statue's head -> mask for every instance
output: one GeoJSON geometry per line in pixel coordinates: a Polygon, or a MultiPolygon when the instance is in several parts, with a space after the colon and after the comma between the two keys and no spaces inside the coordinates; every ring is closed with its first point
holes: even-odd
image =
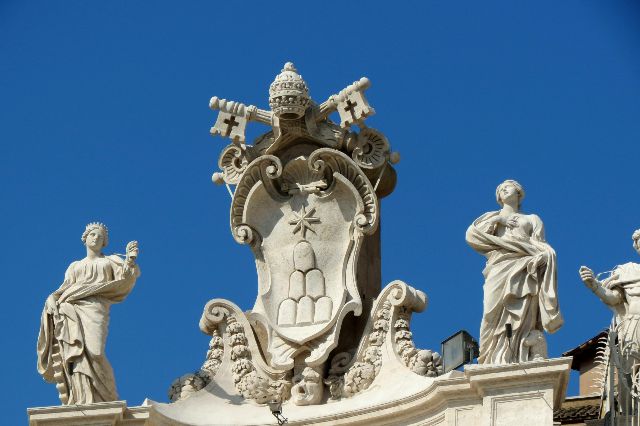
{"type": "Polygon", "coordinates": [[[496,189],[496,199],[498,203],[502,208],[506,201],[516,197],[518,209],[519,208],[525,196],[525,192],[521,184],[514,180],[508,179],[499,185],[496,189]]]}
{"type": "Polygon", "coordinates": [[[634,249],[640,254],[640,229],[639,229],[635,231],[634,232],[632,236],[633,244],[634,249]]]}
{"type": "Polygon", "coordinates": [[[83,244],[90,248],[94,248],[100,250],[108,245],[108,229],[104,224],[97,222],[87,224],[81,238],[83,244]]]}

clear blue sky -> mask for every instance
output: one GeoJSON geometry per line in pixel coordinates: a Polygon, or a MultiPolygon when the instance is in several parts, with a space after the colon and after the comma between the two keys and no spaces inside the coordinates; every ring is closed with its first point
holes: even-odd
{"type": "MultiPolygon", "coordinates": [[[[0,155],[3,286],[4,301],[0,316],[4,328],[2,350],[4,424],[24,424],[26,407],[58,404],[55,386],[44,383],[36,371],[35,345],[43,301],[60,283],[68,263],[85,255],[79,238],[87,222],[99,220],[111,227],[109,252],[122,252],[128,239],[140,240],[142,276],[127,302],[113,307],[107,353],[114,367],[120,396],[135,406],[147,397],[163,401],[172,379],[201,366],[209,340],[197,327],[204,304],[213,297],[228,298],[247,310],[253,305],[257,289],[253,259],[248,248],[234,243],[228,228],[229,194],[209,180],[225,141],[207,135],[216,115],[207,108],[211,95],[267,107],[268,86],[287,60],[295,63],[318,102],[364,75],[374,83],[367,95],[378,113],[367,123],[385,132],[396,151],[402,153],[397,190],[382,202],[384,282],[399,278],[428,293],[431,306],[413,319],[412,327],[417,345],[437,349],[444,338],[462,328],[477,336],[481,316],[483,259],[466,245],[463,234],[471,221],[485,211],[495,210],[494,189],[505,178],[517,178],[528,191],[523,210],[538,214],[546,224],[548,240],[558,252],[560,304],[567,324],[548,340],[553,357],[591,337],[609,324],[610,313],[580,282],[576,270],[584,263],[601,272],[623,262],[640,260],[632,249],[630,235],[640,224],[640,24],[640,5],[631,1],[443,1],[366,3],[358,6],[340,2],[298,2],[30,1],[0,1],[0,155]]],[[[250,125],[249,137],[268,130],[259,124],[250,125]]]]}

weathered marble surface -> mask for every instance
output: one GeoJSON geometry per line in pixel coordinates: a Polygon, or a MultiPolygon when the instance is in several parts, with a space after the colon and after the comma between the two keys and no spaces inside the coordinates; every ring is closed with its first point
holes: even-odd
{"type": "MultiPolygon", "coordinates": [[[[169,394],[172,401],[188,398],[212,381],[223,387],[227,378],[230,391],[259,403],[290,400],[299,405],[320,404],[327,399],[327,389],[333,399],[351,396],[369,385],[379,370],[379,352],[366,341],[366,324],[375,309],[390,313],[392,308],[374,307],[373,302],[380,292],[379,226],[380,216],[379,199],[393,191],[396,173],[391,165],[399,160],[399,155],[391,152],[389,142],[381,132],[363,124],[374,112],[364,94],[371,83],[364,77],[320,103],[312,102],[306,83],[292,63],[287,63],[269,88],[270,111],[215,97],[210,100],[210,107],[219,112],[211,134],[231,139],[232,144],[223,149],[218,162],[221,171],[213,174],[213,182],[226,185],[232,197],[230,216],[231,232],[236,242],[250,246],[256,261],[258,288],[255,304],[250,311],[243,312],[231,302],[215,299],[207,304],[200,326],[212,339],[205,363],[198,372],[183,376],[172,383],[169,394]],[[268,125],[272,129],[247,145],[244,132],[251,121],[268,125]],[[352,371],[342,370],[342,364],[356,363],[352,371]],[[340,119],[339,125],[328,117],[336,111],[340,119]],[[224,363],[228,353],[231,363],[224,363]]],[[[438,353],[413,348],[408,320],[413,306],[407,305],[402,323],[403,345],[398,349],[406,359],[406,367],[418,374],[435,374],[441,365],[438,353]]],[[[417,293],[415,289],[399,283],[396,290],[417,293]]],[[[381,324],[390,318],[377,318],[372,321],[381,324]]]]}
{"type": "MultiPolygon", "coordinates": [[[[290,402],[282,406],[289,425],[358,425],[376,426],[389,425],[406,426],[431,425],[472,426],[553,426],[553,410],[559,408],[563,400],[569,377],[571,358],[550,359],[509,365],[468,365],[463,372],[454,371],[435,378],[414,375],[402,365],[385,362],[396,357],[385,349],[382,371],[368,390],[348,399],[321,405],[298,406],[290,402]]],[[[126,408],[123,402],[73,407],[46,407],[29,409],[30,426],[64,425],[69,426],[92,424],[173,426],[200,425],[267,425],[276,423],[268,408],[229,394],[216,386],[174,404],[162,404],[147,400],[143,406],[126,408]]]]}
{"type": "Polygon", "coordinates": [[[68,267],[63,284],[47,298],[42,314],[37,346],[39,372],[46,381],[56,384],[61,402],[68,405],[118,400],[112,367],[105,356],[105,348],[108,331],[109,313],[111,304],[123,301],[132,289],[140,272],[135,262],[138,255],[138,243],[134,240],[127,245],[125,260],[116,255],[105,256],[101,251],[108,243],[108,230],[102,223],[90,223],[82,235],[82,240],[86,247],[87,256],[68,267]]]}
{"type": "Polygon", "coordinates": [[[488,259],[483,273],[485,280],[484,288],[483,315],[480,331],[480,355],[477,361],[482,364],[505,364],[543,358],[547,356],[543,330],[552,333],[558,330],[563,323],[558,304],[556,272],[557,268],[555,251],[546,241],[543,222],[536,214],[524,214],[519,210],[525,193],[521,185],[514,180],[506,180],[496,188],[496,199],[502,210],[485,213],[473,222],[467,230],[466,240],[473,249],[488,259]],[[512,330],[512,338],[507,337],[509,324],[512,330]]]}
{"type": "MultiPolygon", "coordinates": [[[[393,166],[399,159],[383,133],[363,124],[374,112],[363,93],[371,86],[368,79],[362,78],[318,104],[312,101],[306,84],[291,62],[286,64],[269,89],[269,110],[213,97],[209,106],[219,113],[210,133],[231,139],[218,158],[219,171],[211,179],[226,186],[232,197],[230,216],[231,233],[236,242],[248,245],[255,257],[258,276],[257,297],[252,310],[244,311],[228,300],[213,299],[205,305],[199,328],[211,337],[204,363],[198,371],[173,381],[169,393],[172,403],[145,401],[144,406],[128,408],[123,401],[64,407],[46,407],[29,409],[30,425],[260,425],[276,423],[267,403],[280,403],[290,425],[488,425],[552,426],[553,409],[562,402],[569,375],[571,359],[547,359],[542,327],[550,331],[561,324],[555,296],[555,254],[545,241],[540,218],[518,213],[523,192],[515,182],[506,182],[497,189],[502,211],[486,214],[470,227],[467,238],[475,249],[486,254],[491,250],[513,261],[512,276],[520,286],[518,308],[488,290],[484,299],[496,305],[484,310],[490,326],[499,334],[515,308],[524,321],[513,324],[518,347],[515,358],[505,358],[503,348],[486,339],[496,359],[523,363],[504,365],[466,365],[464,371],[444,374],[439,353],[415,348],[410,329],[411,316],[427,307],[426,294],[399,280],[380,288],[380,199],[393,191],[397,179],[393,166]],[[249,121],[267,125],[271,129],[247,145],[244,134],[249,121]],[[339,125],[329,118],[337,112],[339,125]]],[[[497,270],[486,280],[499,288],[506,279],[497,270]]]]}

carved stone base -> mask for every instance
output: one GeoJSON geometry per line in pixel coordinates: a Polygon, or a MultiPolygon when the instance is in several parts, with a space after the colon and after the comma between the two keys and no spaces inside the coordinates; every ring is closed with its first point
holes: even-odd
{"type": "Polygon", "coordinates": [[[215,386],[232,395],[239,394],[245,399],[261,404],[275,401],[282,402],[290,400],[297,405],[317,405],[325,402],[351,397],[369,388],[380,372],[384,361],[386,368],[402,368],[422,376],[435,377],[442,373],[442,364],[439,353],[415,348],[409,326],[412,312],[421,312],[426,307],[427,299],[424,293],[409,286],[401,281],[394,281],[387,286],[376,299],[371,309],[361,341],[348,352],[333,354],[327,367],[323,364],[310,366],[303,355],[292,369],[274,367],[265,356],[273,355],[255,336],[260,334],[252,326],[244,312],[233,303],[222,299],[215,299],[206,304],[200,323],[201,330],[212,336],[206,361],[199,371],[181,377],[172,383],[169,393],[170,400],[174,402],[188,398],[215,386]],[[384,352],[391,354],[385,361],[384,352]]]}
{"type": "Polygon", "coordinates": [[[154,424],[149,421],[149,413],[151,409],[150,405],[145,405],[134,407],[127,407],[126,401],[112,401],[81,405],[71,405],[44,407],[30,408],[27,410],[30,426],[75,426],[86,425],[101,426],[122,425],[135,426],[150,425],[154,424]]]}
{"type": "MultiPolygon", "coordinates": [[[[388,425],[525,426],[553,426],[553,408],[559,408],[564,398],[570,370],[571,358],[560,358],[516,364],[496,366],[468,365],[463,372],[454,371],[435,378],[420,376],[397,364],[384,363],[396,356],[383,349],[383,361],[379,374],[367,390],[349,398],[321,405],[297,406],[290,402],[283,405],[282,413],[288,420],[288,425],[388,425]]],[[[30,425],[146,425],[163,426],[202,425],[267,425],[276,423],[267,406],[248,402],[239,396],[230,395],[216,385],[174,404],[150,402],[150,406],[125,408],[124,402],[94,404],[86,406],[53,407],[29,409],[30,425]]]]}

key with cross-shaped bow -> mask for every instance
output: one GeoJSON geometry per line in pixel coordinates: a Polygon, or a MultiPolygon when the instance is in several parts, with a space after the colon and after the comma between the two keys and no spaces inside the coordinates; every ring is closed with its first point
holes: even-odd
{"type": "Polygon", "coordinates": [[[238,102],[213,97],[210,102],[210,108],[214,110],[220,110],[217,119],[210,131],[211,135],[219,135],[223,137],[227,137],[237,144],[244,145],[245,141],[245,130],[248,121],[256,121],[271,125],[273,124],[273,114],[269,111],[262,110],[252,105],[248,106],[238,102]]]}
{"type": "Polygon", "coordinates": [[[337,103],[336,108],[339,114],[341,122],[341,127],[345,128],[355,124],[361,124],[368,117],[374,114],[375,110],[370,106],[364,96],[364,91],[370,86],[370,82],[367,78],[363,78],[349,86],[340,92],[336,97],[337,103]]]}

